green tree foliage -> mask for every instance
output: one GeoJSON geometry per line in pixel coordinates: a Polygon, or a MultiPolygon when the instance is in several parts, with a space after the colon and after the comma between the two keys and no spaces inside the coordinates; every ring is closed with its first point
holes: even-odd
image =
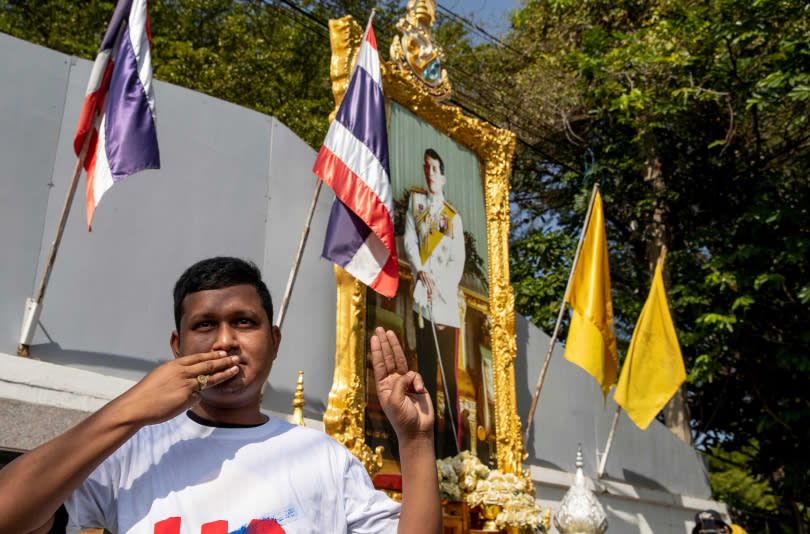
{"type": "Polygon", "coordinates": [[[807,532],[810,472],[810,401],[806,391],[810,381],[810,128],[810,23],[806,2],[796,0],[612,1],[529,0],[513,18],[513,29],[503,47],[480,47],[472,57],[450,58],[477,79],[481,89],[463,100],[466,106],[517,133],[524,143],[515,163],[513,198],[512,272],[518,309],[549,332],[553,325],[593,182],[600,181],[608,230],[614,300],[620,344],[626,347],[648,289],[653,265],[662,244],[668,246],[668,285],[672,311],[689,372],[688,398],[697,446],[705,451],[720,445],[728,455],[747,451],[740,459],[747,474],[767,482],[766,492],[775,499],[769,511],[798,532],[807,532]]]}
{"type": "MultiPolygon", "coordinates": [[[[349,0],[330,2],[313,2],[242,0],[151,0],[149,4],[153,49],[153,71],[156,78],[214,96],[276,117],[311,145],[319,146],[326,132],[329,114],[334,108],[329,70],[331,52],[327,24],[328,19],[352,13],[361,25],[365,23],[375,2],[364,0],[349,0]]],[[[68,0],[11,0],[0,3],[0,31],[67,53],[90,59],[94,58],[115,5],[112,1],[73,2],[68,0]]],[[[401,11],[396,1],[377,2],[379,11],[374,24],[391,27],[401,11]]],[[[378,40],[381,47],[390,44],[391,35],[382,34],[378,40]]]]}
{"type": "Polygon", "coordinates": [[[0,2],[0,31],[51,48],[80,57],[91,58],[95,56],[107,25],[98,21],[108,21],[114,9],[115,1],[95,1],[78,3],[67,0],[10,0],[0,2]]]}
{"type": "Polygon", "coordinates": [[[714,497],[728,504],[737,523],[746,525],[750,532],[790,533],[795,531],[788,523],[779,520],[779,512],[771,485],[768,481],[753,475],[748,467],[749,462],[757,455],[759,445],[755,440],[750,445],[732,452],[727,452],[719,445],[714,447],[707,452],[711,484],[713,489],[714,497]]]}

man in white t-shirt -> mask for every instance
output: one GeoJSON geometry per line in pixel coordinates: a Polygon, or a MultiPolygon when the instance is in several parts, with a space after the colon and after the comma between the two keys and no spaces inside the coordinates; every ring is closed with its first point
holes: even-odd
{"type": "Polygon", "coordinates": [[[170,335],[174,359],[153,370],[136,385],[66,433],[24,455],[0,471],[0,534],[43,533],[59,531],[55,513],[71,533],[87,528],[104,528],[116,534],[226,534],[236,532],[248,534],[354,532],[441,532],[441,515],[433,441],[433,408],[421,377],[409,369],[396,336],[379,328],[371,340],[371,356],[380,402],[397,435],[402,469],[403,501],[401,507],[373,488],[364,468],[346,449],[325,434],[270,418],[260,411],[261,392],[275,359],[281,338],[280,330],[272,324],[272,300],[256,266],[235,258],[212,258],[193,265],[179,278],[174,290],[176,330],[170,335]]]}

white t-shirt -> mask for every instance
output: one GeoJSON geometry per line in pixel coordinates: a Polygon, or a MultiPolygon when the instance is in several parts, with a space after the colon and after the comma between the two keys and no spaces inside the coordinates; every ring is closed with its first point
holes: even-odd
{"type": "Polygon", "coordinates": [[[381,533],[396,532],[401,506],[374,489],[364,468],[344,447],[322,432],[290,424],[274,418],[261,426],[249,428],[226,428],[201,425],[182,414],[162,424],[144,427],[98,467],[65,503],[70,518],[67,529],[69,534],[88,528],[104,528],[116,534],[338,533],[381,533]]]}

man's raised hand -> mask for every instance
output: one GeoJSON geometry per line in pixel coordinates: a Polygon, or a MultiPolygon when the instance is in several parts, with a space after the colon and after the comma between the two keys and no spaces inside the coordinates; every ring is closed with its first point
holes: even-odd
{"type": "Polygon", "coordinates": [[[377,327],[370,341],[372,363],[376,385],[377,395],[384,412],[391,423],[400,441],[416,438],[428,438],[432,440],[434,412],[429,394],[419,373],[409,370],[404,353],[396,336],[392,331],[377,327]]]}

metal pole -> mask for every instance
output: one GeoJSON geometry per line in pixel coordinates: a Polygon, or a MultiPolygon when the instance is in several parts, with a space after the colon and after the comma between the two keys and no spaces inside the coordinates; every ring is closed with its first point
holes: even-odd
{"type": "Polygon", "coordinates": [[[621,406],[618,406],[614,416],[604,452],[601,458],[599,468],[597,474],[597,479],[601,479],[604,473],[610,449],[615,436],[615,432],[621,410],[621,406]]]}
{"type": "MultiPolygon", "coordinates": [[[[32,336],[38,320],[42,302],[61,241],[81,173],[82,169],[82,159],[80,155],[76,162],[72,178],[57,226],[56,234],[52,243],[37,294],[35,299],[27,299],[21,332],[17,350],[17,355],[29,357],[29,348],[32,336]]],[[[85,145],[81,151],[81,155],[85,153],[90,135],[88,134],[85,141],[85,145]]]]}
{"type": "MultiPolygon", "coordinates": [[[[281,330],[289,303],[290,298],[300,265],[303,252],[308,236],[314,211],[322,184],[322,180],[318,178],[304,229],[301,236],[293,265],[291,269],[281,306],[279,310],[276,325],[281,330]]],[[[376,12],[376,8],[372,8],[368,23],[364,35],[364,39],[368,32],[374,16],[376,12]]]]}
{"type": "Polygon", "coordinates": [[[294,262],[289,275],[281,306],[278,313],[277,324],[278,328],[281,329],[288,305],[291,294],[297,275],[305,246],[311,226],[311,223],[316,205],[323,182],[318,178],[313,196],[303,231],[298,246],[294,262]]]}
{"type": "MultiPolygon", "coordinates": [[[[614,416],[603,456],[601,458],[599,468],[597,472],[597,479],[601,479],[604,473],[608,456],[615,436],[615,432],[622,406],[618,405],[614,416]]],[[[666,246],[662,246],[657,263],[662,264],[666,254],[666,246]]]]}
{"type": "Polygon", "coordinates": [[[572,280],[580,254],[582,246],[589,222],[593,206],[600,184],[596,183],[593,188],[589,205],[577,247],[573,264],[571,269],[551,340],[547,351],[542,369],[538,380],[528,416],[527,418],[525,436],[524,442],[528,442],[534,414],[539,396],[549,364],[552,352],[555,345],[560,326],[566,307],[566,303],[572,280]]]}

